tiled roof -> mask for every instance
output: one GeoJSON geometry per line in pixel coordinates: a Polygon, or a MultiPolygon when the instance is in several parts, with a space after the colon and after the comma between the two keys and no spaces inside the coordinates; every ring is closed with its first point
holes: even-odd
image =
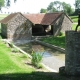
{"type": "Polygon", "coordinates": [[[13,17],[17,15],[19,13],[13,13],[9,15],[0,21],[0,23],[4,23],[5,24],[9,22],[7,21],[10,21],[13,17]]]}
{"type": "Polygon", "coordinates": [[[36,24],[49,25],[57,19],[62,13],[49,13],[43,14],[45,13],[41,13],[37,14],[24,14],[25,17],[29,19],[32,23],[36,24]]]}
{"type": "MultiPolygon", "coordinates": [[[[6,24],[19,13],[25,17],[26,18],[30,20],[33,24],[37,24],[48,25],[52,24],[55,20],[59,18],[63,13],[45,13],[31,14],[22,14],[19,12],[17,13],[13,13],[9,15],[0,21],[0,23],[2,23],[6,24]]],[[[67,15],[66,16],[69,18],[67,15]]]]}

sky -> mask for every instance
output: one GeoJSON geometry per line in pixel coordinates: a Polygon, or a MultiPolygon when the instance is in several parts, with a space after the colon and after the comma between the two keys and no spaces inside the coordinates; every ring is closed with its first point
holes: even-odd
{"type": "MultiPolygon", "coordinates": [[[[13,1],[14,0],[11,0],[11,7],[9,9],[5,8],[2,8],[2,12],[20,12],[25,13],[23,12],[28,13],[39,13],[41,8],[42,8],[46,9],[50,3],[51,2],[52,2],[56,1],[56,0],[21,0],[17,0],[15,4],[13,1]]],[[[65,2],[69,4],[74,8],[74,6],[75,0],[69,0],[71,1],[67,0],[58,0],[57,1],[64,2],[65,2]]]]}

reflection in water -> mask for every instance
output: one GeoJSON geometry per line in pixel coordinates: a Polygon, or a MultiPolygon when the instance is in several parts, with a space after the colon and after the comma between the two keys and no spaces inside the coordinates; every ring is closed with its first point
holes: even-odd
{"type": "Polygon", "coordinates": [[[55,50],[54,48],[54,50],[50,48],[40,45],[36,43],[32,42],[33,43],[29,43],[22,45],[18,45],[18,47],[19,47],[26,52],[31,54],[32,50],[34,50],[35,52],[39,52],[44,55],[42,56],[44,57],[49,57],[54,56],[59,59],[61,60],[65,60],[65,53],[60,52],[55,50]]]}

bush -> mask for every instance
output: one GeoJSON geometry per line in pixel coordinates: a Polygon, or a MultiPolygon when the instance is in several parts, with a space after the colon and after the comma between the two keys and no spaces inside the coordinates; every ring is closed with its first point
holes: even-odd
{"type": "Polygon", "coordinates": [[[42,61],[43,54],[39,53],[41,52],[36,52],[32,51],[32,58],[31,63],[38,68],[41,68],[40,62],[42,61]]]}
{"type": "Polygon", "coordinates": [[[59,36],[63,36],[63,34],[64,33],[60,32],[59,36]]]}

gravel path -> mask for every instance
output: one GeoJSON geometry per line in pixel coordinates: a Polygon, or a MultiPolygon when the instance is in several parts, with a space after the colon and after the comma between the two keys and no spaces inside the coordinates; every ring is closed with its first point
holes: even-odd
{"type": "Polygon", "coordinates": [[[43,57],[43,59],[42,63],[51,68],[52,69],[56,70],[58,72],[59,71],[59,67],[61,67],[65,65],[65,61],[62,61],[58,59],[53,56],[48,56],[50,57],[43,57]]]}

